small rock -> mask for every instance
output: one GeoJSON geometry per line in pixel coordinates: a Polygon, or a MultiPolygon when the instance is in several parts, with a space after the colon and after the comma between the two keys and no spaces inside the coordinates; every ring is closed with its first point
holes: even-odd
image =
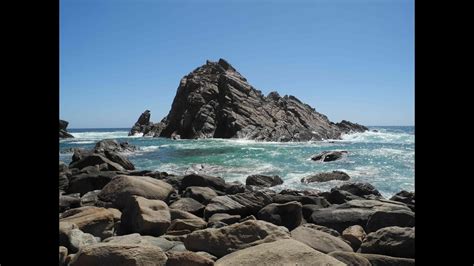
{"type": "Polygon", "coordinates": [[[356,225],[346,228],[342,233],[342,238],[348,241],[353,249],[354,250],[358,250],[361,244],[366,236],[366,234],[364,230],[361,226],[357,225],[356,225]]]}
{"type": "Polygon", "coordinates": [[[331,172],[326,172],[308,176],[301,179],[301,182],[304,183],[321,182],[325,182],[333,180],[341,180],[345,181],[350,179],[350,176],[344,172],[340,171],[333,171],[331,172]]]}

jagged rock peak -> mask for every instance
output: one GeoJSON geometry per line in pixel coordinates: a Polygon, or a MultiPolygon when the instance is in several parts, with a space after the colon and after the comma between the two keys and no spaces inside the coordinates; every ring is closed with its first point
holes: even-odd
{"type": "Polygon", "coordinates": [[[357,124],[342,122],[337,124],[330,122],[326,116],[315,111],[315,109],[291,95],[282,97],[276,92],[271,92],[265,97],[262,92],[253,87],[230,63],[220,58],[218,62],[208,61],[202,66],[185,76],[181,80],[169,114],[162,121],[154,136],[169,137],[178,136],[188,139],[201,138],[242,138],[269,141],[300,141],[330,139],[340,138],[341,133],[363,130],[357,124]]]}

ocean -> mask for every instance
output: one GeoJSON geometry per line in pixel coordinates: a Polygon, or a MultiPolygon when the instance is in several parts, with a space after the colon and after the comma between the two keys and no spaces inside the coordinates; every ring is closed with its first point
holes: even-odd
{"type": "MultiPolygon", "coordinates": [[[[140,149],[127,155],[138,170],[146,170],[163,171],[172,174],[183,175],[188,169],[200,169],[204,174],[219,176],[228,181],[239,181],[245,184],[246,177],[253,174],[278,175],[284,180],[284,184],[271,188],[277,191],[284,189],[316,189],[322,191],[326,191],[347,181],[332,181],[321,183],[302,184],[300,180],[306,176],[321,172],[337,170],[344,171],[351,177],[351,181],[368,182],[373,185],[381,192],[383,196],[388,198],[401,190],[414,191],[414,126],[402,126],[384,127],[373,126],[367,132],[343,135],[342,140],[327,140],[319,142],[299,142],[293,143],[265,142],[237,139],[172,140],[163,138],[128,136],[129,128],[76,129],[67,130],[76,138],[60,140],[60,151],[70,148],[93,148],[96,142],[103,139],[115,139],[120,142],[124,140],[140,149]],[[341,160],[323,163],[311,161],[310,156],[326,150],[345,150],[350,153],[341,160]]],[[[60,160],[68,164],[71,160],[72,153],[59,153],[60,160]]]]}

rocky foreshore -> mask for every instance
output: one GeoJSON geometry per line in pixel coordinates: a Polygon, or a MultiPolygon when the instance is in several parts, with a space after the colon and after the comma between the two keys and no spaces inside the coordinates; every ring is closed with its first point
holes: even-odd
{"type": "Polygon", "coordinates": [[[312,107],[291,95],[280,96],[276,91],[271,92],[266,96],[250,84],[245,77],[224,59],[220,59],[216,62],[208,61],[181,79],[170,112],[158,123],[150,122],[150,111],[146,110],[139,118],[130,131],[129,135],[141,133],[145,136],[191,139],[212,138],[241,138],[266,141],[304,141],[330,139],[339,139],[343,133],[367,131],[367,127],[344,120],[338,123],[331,122],[325,115],[318,112],[312,107]]]}
{"type": "MultiPolygon", "coordinates": [[[[279,177],[255,174],[247,177],[245,185],[239,182],[227,182],[220,177],[194,173],[181,176],[158,171],[138,170],[124,153],[135,148],[112,140],[105,140],[97,143],[93,150],[75,150],[70,165],[59,162],[59,265],[70,265],[75,266],[106,265],[414,265],[415,213],[415,192],[401,191],[389,199],[384,198],[377,189],[367,183],[354,183],[343,176],[341,185],[326,192],[286,190],[275,192],[270,188],[285,182],[279,177]]],[[[312,178],[319,182],[334,178],[320,175],[312,178]]],[[[314,159],[321,161],[328,157],[328,152],[314,159]]]]}

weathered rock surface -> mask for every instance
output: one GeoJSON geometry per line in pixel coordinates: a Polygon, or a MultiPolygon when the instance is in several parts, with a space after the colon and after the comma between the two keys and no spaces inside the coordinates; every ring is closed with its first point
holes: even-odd
{"type": "Polygon", "coordinates": [[[358,182],[353,182],[355,183],[350,183],[344,184],[335,189],[346,191],[356,196],[362,197],[368,195],[370,195],[381,196],[380,192],[372,185],[368,183],[358,182]]]}
{"type": "Polygon", "coordinates": [[[179,135],[183,139],[208,138],[243,138],[270,141],[305,141],[309,140],[336,139],[343,133],[354,131],[360,132],[368,129],[366,127],[345,121],[337,124],[330,122],[326,116],[319,113],[293,96],[280,97],[275,91],[266,96],[249,84],[245,78],[225,60],[221,59],[217,62],[206,61],[206,64],[196,69],[181,80],[169,114],[160,123],[160,128],[154,135],[169,138],[179,135]]]}
{"type": "Polygon", "coordinates": [[[206,204],[211,200],[218,195],[215,191],[208,187],[191,186],[186,188],[185,192],[183,194],[184,197],[187,197],[192,198],[203,204],[206,204]]]}
{"type": "Polygon", "coordinates": [[[72,175],[69,180],[69,185],[67,191],[70,193],[80,193],[82,196],[91,191],[100,190],[107,184],[116,176],[123,172],[115,171],[99,171],[99,169],[93,170],[90,168],[85,171],[80,172],[76,175],[72,175]]]}
{"type": "Polygon", "coordinates": [[[291,231],[291,237],[315,249],[326,254],[335,251],[343,251],[352,252],[353,250],[349,245],[339,238],[319,230],[316,230],[309,227],[301,226],[291,231]]]}
{"type": "Polygon", "coordinates": [[[80,230],[86,233],[89,233],[102,239],[107,237],[112,236],[113,232],[114,222],[114,213],[104,208],[97,207],[91,206],[87,206],[69,210],[63,213],[60,222],[60,228],[62,223],[75,224],[80,230]]]}
{"type": "Polygon", "coordinates": [[[157,236],[163,235],[167,230],[171,222],[171,216],[167,204],[160,200],[154,200],[148,199],[138,196],[131,196],[126,206],[123,211],[121,219],[121,227],[125,233],[138,233],[146,235],[157,236]]]}
{"type": "Polygon", "coordinates": [[[222,222],[228,225],[239,222],[241,218],[241,216],[239,215],[232,215],[225,213],[217,213],[208,218],[208,222],[211,223],[222,222]]]}
{"type": "Polygon", "coordinates": [[[338,260],[321,252],[317,251],[306,245],[298,241],[291,239],[284,239],[251,247],[231,253],[217,260],[215,264],[217,266],[257,265],[273,266],[276,265],[329,265],[339,266],[346,265],[338,260]]]}
{"type": "Polygon", "coordinates": [[[172,203],[170,206],[171,209],[176,209],[188,212],[194,214],[198,216],[202,216],[205,206],[192,198],[182,198],[172,203]]]}
{"type": "Polygon", "coordinates": [[[290,230],[292,230],[300,225],[302,221],[302,207],[301,203],[293,201],[293,202],[284,203],[284,204],[273,203],[266,206],[259,211],[257,215],[257,219],[270,222],[276,225],[284,226],[290,230]]]}
{"type": "Polygon", "coordinates": [[[371,215],[367,223],[366,227],[368,232],[374,232],[381,228],[393,226],[406,227],[411,227],[415,226],[415,215],[413,212],[404,210],[399,210],[397,211],[378,211],[371,215]]]}
{"type": "Polygon", "coordinates": [[[340,233],[333,229],[323,226],[310,223],[306,223],[301,225],[303,227],[308,227],[312,229],[321,231],[336,237],[340,237],[340,233]]]}
{"type": "Polygon", "coordinates": [[[311,157],[311,160],[315,161],[328,162],[337,160],[341,159],[344,155],[348,153],[347,151],[324,151],[311,157]]]}
{"type": "Polygon", "coordinates": [[[103,243],[124,244],[150,245],[152,245],[160,248],[164,251],[181,251],[185,250],[183,243],[178,241],[171,241],[166,239],[162,237],[156,237],[145,235],[141,235],[137,233],[132,233],[134,234],[130,234],[119,236],[110,237],[103,240],[103,243]]]}
{"type": "Polygon", "coordinates": [[[60,195],[59,198],[59,212],[63,212],[69,209],[73,208],[77,208],[81,206],[81,202],[80,198],[67,195],[60,195]]]}
{"type": "Polygon", "coordinates": [[[271,197],[262,192],[246,192],[244,193],[240,193],[233,195],[220,196],[213,198],[205,208],[204,213],[204,217],[207,218],[216,213],[220,213],[237,214],[243,217],[256,214],[261,208],[273,202],[272,201],[271,197]]]}
{"type": "Polygon", "coordinates": [[[167,252],[166,254],[168,258],[167,263],[166,261],[166,266],[212,266],[214,265],[214,261],[202,255],[192,252],[187,251],[185,252],[178,252],[172,251],[174,252],[167,252]]]}
{"type": "Polygon", "coordinates": [[[301,181],[303,183],[321,182],[325,182],[333,180],[340,180],[345,181],[350,179],[350,176],[344,172],[340,171],[333,171],[331,172],[325,172],[312,175],[302,178],[301,181]]]}
{"type": "Polygon", "coordinates": [[[128,136],[132,136],[141,133],[145,136],[153,136],[155,132],[152,132],[153,125],[154,125],[150,120],[151,115],[149,110],[145,110],[140,116],[137,121],[131,129],[128,135],[128,136]]]}
{"type": "Polygon", "coordinates": [[[278,176],[277,175],[273,176],[259,175],[251,175],[246,178],[246,185],[260,186],[265,187],[270,187],[278,185],[283,184],[283,180],[278,176]]]}
{"type": "Polygon", "coordinates": [[[349,266],[372,266],[372,264],[366,258],[362,256],[358,253],[353,252],[335,251],[328,254],[328,255],[333,257],[349,266]]]}
{"type": "Polygon", "coordinates": [[[414,211],[415,211],[415,193],[402,190],[390,198],[390,200],[401,202],[407,204],[408,207],[414,211]]]}
{"type": "Polygon", "coordinates": [[[362,227],[358,225],[354,225],[345,229],[342,233],[342,238],[348,241],[353,249],[355,251],[359,249],[359,248],[366,236],[366,233],[362,227]]]}
{"type": "Polygon", "coordinates": [[[369,253],[386,255],[395,257],[414,258],[415,252],[415,231],[414,227],[403,227],[394,226],[390,227],[386,227],[378,230],[378,231],[370,233],[367,235],[360,248],[362,253],[369,253]]]}
{"type": "Polygon", "coordinates": [[[264,243],[275,241],[281,239],[285,239],[289,238],[289,232],[285,227],[277,226],[264,221],[255,220],[251,220],[215,229],[214,228],[195,231],[189,234],[184,241],[184,243],[187,249],[193,251],[204,251],[219,257],[221,257],[238,250],[264,243]]]}
{"type": "Polygon", "coordinates": [[[168,229],[168,235],[170,231],[176,231],[187,230],[190,232],[196,231],[197,230],[206,228],[207,224],[207,222],[200,218],[196,218],[192,219],[176,219],[172,221],[168,229]]]}
{"type": "Polygon", "coordinates": [[[118,175],[104,187],[98,195],[100,200],[112,203],[117,209],[122,210],[125,206],[125,204],[131,196],[135,195],[150,199],[156,199],[166,201],[175,191],[172,186],[164,181],[145,176],[136,176],[118,175]]]}
{"type": "Polygon", "coordinates": [[[371,264],[373,266],[414,266],[415,264],[415,259],[403,258],[388,256],[376,254],[371,254],[357,253],[358,255],[363,257],[367,259],[371,264]]]}
{"type": "Polygon", "coordinates": [[[181,189],[179,190],[184,190],[188,187],[194,186],[205,187],[209,187],[214,189],[220,191],[224,192],[228,186],[225,182],[221,177],[217,177],[200,174],[188,174],[190,175],[185,175],[181,181],[181,189]]]}
{"type": "Polygon", "coordinates": [[[69,245],[66,246],[70,252],[71,253],[75,253],[81,248],[85,246],[95,244],[99,242],[100,242],[100,238],[96,237],[95,237],[91,234],[85,233],[81,231],[82,230],[75,228],[77,229],[72,229],[68,234],[69,245]]]}
{"type": "Polygon", "coordinates": [[[364,230],[371,215],[378,211],[389,211],[400,210],[411,211],[405,204],[394,204],[393,202],[374,200],[351,200],[351,201],[338,205],[333,205],[327,208],[315,210],[308,220],[310,222],[331,228],[341,232],[348,227],[354,225],[358,225],[363,226],[364,230]]]}
{"type": "Polygon", "coordinates": [[[84,247],[75,255],[70,264],[72,266],[95,266],[116,265],[131,266],[154,265],[165,266],[166,264],[167,257],[163,251],[158,247],[150,245],[124,244],[108,243],[97,243],[99,244],[89,245],[84,247]]]}

